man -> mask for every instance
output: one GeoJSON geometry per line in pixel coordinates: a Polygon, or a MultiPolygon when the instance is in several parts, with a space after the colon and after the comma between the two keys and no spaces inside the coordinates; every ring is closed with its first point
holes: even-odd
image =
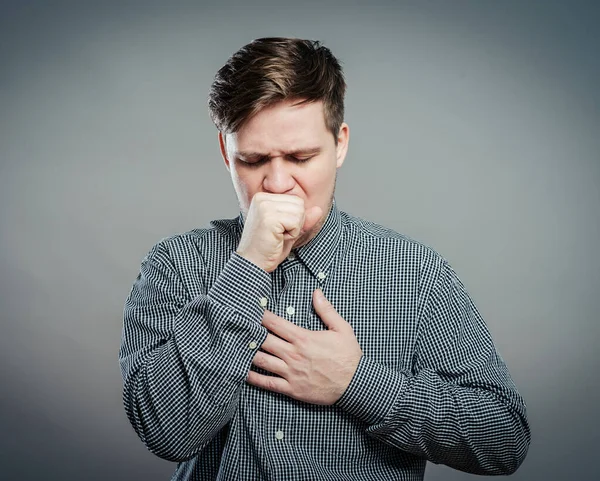
{"type": "Polygon", "coordinates": [[[524,404],[479,312],[449,263],[432,249],[388,229],[338,210],[334,195],[337,169],[342,166],[348,148],[349,126],[343,122],[345,83],[340,65],[330,51],[315,41],[267,37],[253,42],[236,52],[217,74],[210,92],[209,109],[218,131],[220,149],[237,194],[241,212],[237,219],[212,221],[211,226],[163,239],[148,252],[126,302],[120,360],[124,383],[124,404],[130,422],[149,450],[164,459],[179,462],[173,480],[422,480],[427,460],[475,474],[492,475],[514,473],[526,455],[531,438],[524,404]]]}

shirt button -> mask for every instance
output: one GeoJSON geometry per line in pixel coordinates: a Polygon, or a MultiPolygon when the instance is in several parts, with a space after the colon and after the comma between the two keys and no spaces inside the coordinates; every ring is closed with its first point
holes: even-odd
{"type": "Polygon", "coordinates": [[[289,315],[294,315],[295,313],[295,308],[292,306],[288,306],[286,309],[286,313],[289,315]]]}
{"type": "Polygon", "coordinates": [[[295,254],[291,252],[287,257],[287,259],[291,261],[295,259],[296,258],[295,254]]]}
{"type": "Polygon", "coordinates": [[[283,431],[276,431],[275,435],[276,439],[280,440],[284,438],[284,435],[283,431]]]}
{"type": "Polygon", "coordinates": [[[257,348],[257,343],[255,341],[251,341],[250,343],[249,341],[248,348],[252,350],[253,350],[257,348]]]}
{"type": "Polygon", "coordinates": [[[324,280],[326,278],[326,274],[323,272],[319,272],[317,275],[318,279],[320,280],[324,280]]]}
{"type": "Polygon", "coordinates": [[[266,307],[268,303],[268,301],[266,297],[264,297],[260,299],[260,304],[262,307],[266,307]]]}

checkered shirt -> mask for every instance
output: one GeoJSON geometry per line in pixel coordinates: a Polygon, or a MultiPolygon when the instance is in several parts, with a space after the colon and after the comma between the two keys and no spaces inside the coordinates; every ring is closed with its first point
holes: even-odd
{"type": "Polygon", "coordinates": [[[213,221],[207,227],[168,237],[155,244],[144,259],[126,302],[119,359],[124,383],[123,397],[126,414],[143,443],[157,456],[178,463],[171,480],[378,480],[422,481],[427,460],[474,474],[512,474],[522,462],[531,443],[526,408],[478,310],[449,262],[429,247],[379,225],[341,212],[335,200],[323,226],[313,241],[297,249],[270,274],[235,253],[243,229],[244,217],[213,221]],[[363,353],[351,383],[334,406],[312,405],[246,384],[248,370],[266,373],[250,363],[268,334],[261,321],[265,308],[310,331],[327,329],[312,307],[312,292],[320,287],[340,315],[352,326],[363,353]]]}

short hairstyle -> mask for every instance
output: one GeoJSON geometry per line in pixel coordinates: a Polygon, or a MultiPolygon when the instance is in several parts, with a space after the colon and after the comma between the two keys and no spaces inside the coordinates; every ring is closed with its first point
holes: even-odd
{"type": "Polygon", "coordinates": [[[280,101],[297,99],[301,103],[323,101],[325,123],[337,142],[337,137],[344,118],[344,99],[346,86],[341,66],[330,50],[317,41],[292,38],[271,37],[257,39],[246,45],[232,55],[227,62],[217,73],[210,89],[208,103],[210,116],[219,131],[225,134],[237,132],[248,120],[262,109],[280,101]]]}

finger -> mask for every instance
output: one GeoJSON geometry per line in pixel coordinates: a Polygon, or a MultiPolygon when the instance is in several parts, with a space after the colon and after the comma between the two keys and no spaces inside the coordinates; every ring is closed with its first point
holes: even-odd
{"type": "Polygon", "coordinates": [[[254,194],[261,201],[277,203],[289,203],[299,205],[304,205],[304,199],[296,195],[284,194],[278,194],[263,192],[254,194]]]}
{"type": "Polygon", "coordinates": [[[270,226],[274,227],[273,233],[278,236],[283,234],[284,238],[295,238],[300,235],[302,223],[302,215],[297,213],[270,213],[265,217],[263,219],[263,227],[270,230],[270,226]]]}
{"type": "Polygon", "coordinates": [[[326,298],[321,289],[316,289],[313,293],[313,304],[316,312],[321,319],[328,328],[328,329],[336,331],[342,330],[349,325],[337,312],[334,307],[326,298]]]}
{"type": "MultiPolygon", "coordinates": [[[[261,212],[266,213],[272,212],[277,213],[296,213],[305,211],[304,202],[302,198],[296,196],[280,194],[264,194],[270,196],[265,198],[263,197],[257,201],[257,207],[261,212]]],[[[257,193],[254,198],[258,197],[257,193]]]]}
{"type": "Polygon", "coordinates": [[[279,358],[263,352],[259,351],[255,354],[252,364],[264,370],[283,377],[286,375],[288,370],[287,365],[284,361],[279,358]]]}
{"type": "Polygon", "coordinates": [[[306,330],[297,326],[291,322],[267,310],[265,310],[262,320],[262,325],[281,338],[291,343],[292,343],[306,330]]]}
{"type": "Polygon", "coordinates": [[[284,379],[279,377],[263,375],[253,371],[249,371],[246,381],[250,384],[257,387],[273,392],[275,392],[287,395],[290,391],[290,386],[288,382],[284,379]]]}
{"type": "Polygon", "coordinates": [[[263,192],[258,192],[253,196],[252,201],[260,204],[267,203],[289,203],[299,205],[304,205],[304,200],[300,197],[295,195],[285,194],[278,194],[263,192]]]}
{"type": "Polygon", "coordinates": [[[305,216],[303,222],[302,231],[305,232],[311,230],[315,226],[322,216],[323,212],[320,206],[314,206],[306,211],[305,216]]]}
{"type": "Polygon", "coordinates": [[[279,199],[275,202],[269,202],[268,207],[274,211],[284,213],[282,212],[295,213],[302,212],[305,210],[304,205],[304,201],[296,196],[281,196],[287,199],[279,199]]]}
{"type": "Polygon", "coordinates": [[[279,358],[280,359],[284,359],[292,349],[292,345],[287,341],[280,338],[272,334],[268,334],[267,337],[261,346],[261,349],[279,358]]]}
{"type": "Polygon", "coordinates": [[[285,234],[290,238],[297,238],[301,234],[301,230],[304,223],[304,212],[295,212],[297,213],[283,214],[278,219],[283,229],[285,234]]]}

